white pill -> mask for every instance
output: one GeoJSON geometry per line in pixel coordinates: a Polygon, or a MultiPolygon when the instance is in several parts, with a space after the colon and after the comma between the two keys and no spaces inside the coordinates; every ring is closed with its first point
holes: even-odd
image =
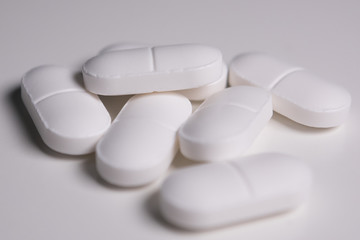
{"type": "Polygon", "coordinates": [[[272,92],[273,96],[273,106],[275,111],[301,124],[313,127],[325,128],[338,126],[346,120],[351,104],[351,96],[345,89],[339,86],[321,79],[301,68],[293,66],[261,53],[249,53],[237,56],[232,62],[230,67],[229,82],[231,86],[240,85],[252,85],[260,87],[272,92]]]}
{"type": "Polygon", "coordinates": [[[238,157],[248,148],[270,119],[272,115],[272,110],[271,95],[266,91],[260,88],[248,86],[230,87],[213,95],[204,101],[195,112],[179,130],[180,146],[180,150],[184,156],[190,159],[200,161],[222,161],[238,157]]]}
{"type": "Polygon", "coordinates": [[[161,187],[159,200],[160,211],[164,218],[178,227],[190,230],[203,230],[243,222],[293,209],[302,203],[307,199],[312,181],[311,172],[308,166],[293,157],[277,153],[264,153],[229,162],[214,163],[184,168],[175,172],[166,179],[161,187]]]}
{"type": "Polygon", "coordinates": [[[112,51],[98,55],[92,58],[85,63],[82,70],[84,78],[85,86],[89,91],[103,95],[120,95],[180,90],[200,87],[217,81],[220,77],[223,71],[222,54],[218,49],[196,44],[183,44],[179,45],[175,45],[130,49],[119,51],[112,51]]]}
{"type": "Polygon", "coordinates": [[[52,149],[61,153],[77,155],[90,153],[94,151],[96,143],[110,126],[111,120],[110,116],[100,99],[95,95],[86,91],[83,86],[81,80],[75,78],[71,71],[66,68],[49,65],[34,68],[26,73],[22,78],[21,87],[21,93],[23,101],[33,120],[44,142],[52,149]]]}
{"type": "Polygon", "coordinates": [[[100,175],[107,181],[115,185],[126,187],[133,187],[147,184],[155,180],[164,173],[167,169],[178,150],[177,130],[180,126],[190,115],[192,111],[192,107],[190,101],[185,97],[181,95],[173,93],[155,93],[151,94],[136,95],[129,100],[117,116],[109,130],[99,142],[96,148],[96,157],[97,169],[100,175]]]}
{"type": "MultiPolygon", "coordinates": [[[[223,63],[222,73],[221,74],[219,78],[215,81],[209,84],[205,85],[201,87],[189,89],[174,91],[175,92],[179,93],[187,97],[188,99],[196,101],[200,101],[205,99],[217,92],[218,92],[224,89],[227,86],[228,69],[225,63],[223,63]]],[[[146,47],[150,47],[150,46],[142,44],[136,43],[117,43],[107,46],[101,50],[99,54],[108,53],[108,52],[117,51],[128,49],[142,48],[146,47]]]]}

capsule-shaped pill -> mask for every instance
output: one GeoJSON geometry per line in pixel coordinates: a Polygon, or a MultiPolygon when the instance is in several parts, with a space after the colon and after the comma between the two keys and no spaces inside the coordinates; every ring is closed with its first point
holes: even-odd
{"type": "Polygon", "coordinates": [[[102,178],[112,184],[124,187],[133,187],[147,184],[155,180],[164,173],[167,169],[178,150],[177,130],[180,126],[190,115],[192,111],[192,107],[190,101],[185,97],[181,95],[173,93],[154,93],[134,96],[127,102],[114,121],[109,130],[99,142],[96,148],[96,159],[97,169],[102,178]]]}
{"type": "MultiPolygon", "coordinates": [[[[221,74],[217,80],[209,84],[200,87],[174,91],[175,92],[181,94],[185,96],[190,100],[199,101],[203,100],[217,92],[218,92],[224,89],[227,86],[228,69],[225,63],[223,63],[222,71],[221,74]]],[[[119,51],[127,49],[132,49],[148,47],[147,45],[136,43],[116,43],[107,46],[102,49],[99,54],[101,54],[115,51],[119,51]]]]}
{"type": "Polygon", "coordinates": [[[81,81],[75,78],[71,72],[66,68],[57,66],[47,65],[36,67],[29,71],[23,76],[21,84],[21,95],[24,103],[32,119],[44,142],[51,148],[56,151],[67,154],[77,155],[90,153],[95,150],[95,145],[111,124],[111,119],[109,114],[100,99],[95,95],[86,91],[83,86],[81,81]]]}
{"type": "Polygon", "coordinates": [[[271,95],[266,91],[260,88],[249,86],[238,86],[226,89],[213,95],[205,100],[183,126],[179,129],[180,149],[181,153],[186,157],[193,160],[202,161],[220,161],[227,160],[238,157],[248,148],[270,119],[272,115],[272,110],[271,95]]]}
{"type": "Polygon", "coordinates": [[[342,87],[326,81],[299,67],[293,66],[262,53],[248,53],[237,56],[231,63],[229,77],[229,82],[231,86],[242,85],[251,85],[261,87],[271,92],[273,96],[273,106],[275,111],[285,116],[294,121],[310,127],[314,127],[325,128],[338,126],[346,120],[351,104],[351,95],[342,87]]]}
{"type": "Polygon", "coordinates": [[[180,90],[200,87],[217,81],[220,77],[223,71],[223,65],[222,54],[218,49],[201,45],[190,44],[175,45],[138,48],[115,51],[107,51],[88,60],[83,66],[82,70],[84,78],[85,86],[88,90],[97,94],[106,95],[120,95],[145,93],[180,90]]]}
{"type": "Polygon", "coordinates": [[[308,197],[312,180],[310,168],[302,162],[290,156],[277,153],[263,153],[234,161],[214,163],[184,168],[175,172],[166,179],[161,187],[159,201],[160,212],[166,220],[178,227],[189,230],[204,230],[251,220],[290,210],[304,202],[308,197]]]}

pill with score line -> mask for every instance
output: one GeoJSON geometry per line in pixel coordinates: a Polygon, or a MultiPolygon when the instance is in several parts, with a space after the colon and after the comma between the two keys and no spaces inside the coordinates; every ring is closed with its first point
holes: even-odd
{"type": "Polygon", "coordinates": [[[312,181],[312,175],[309,167],[303,162],[291,156],[278,153],[264,153],[238,159],[234,161],[221,162],[198,165],[177,170],[167,177],[163,183],[159,196],[159,208],[162,215],[168,222],[178,227],[188,230],[206,230],[243,222],[287,211],[296,208],[307,200],[311,189],[312,181]]]}
{"type": "Polygon", "coordinates": [[[160,177],[168,168],[178,150],[178,146],[177,131],[180,126],[190,115],[192,111],[192,107],[190,101],[185,97],[179,94],[168,92],[166,93],[155,93],[136,95],[129,99],[116,118],[107,132],[97,145],[96,150],[96,163],[98,172],[103,179],[112,184],[123,187],[134,187],[148,184],[160,177]]]}
{"type": "Polygon", "coordinates": [[[226,89],[211,96],[205,100],[188,120],[182,126],[179,130],[180,151],[186,157],[192,160],[199,161],[223,161],[238,157],[245,152],[269,121],[273,113],[271,99],[271,94],[261,88],[249,86],[238,86],[226,89]]]}
{"type": "Polygon", "coordinates": [[[346,120],[351,104],[351,96],[343,87],[324,80],[316,76],[308,71],[279,60],[263,53],[247,53],[236,56],[230,65],[229,80],[230,86],[245,85],[251,85],[261,87],[272,93],[273,97],[273,107],[276,112],[296,122],[310,127],[327,128],[341,125],[346,120]]]}
{"type": "Polygon", "coordinates": [[[110,116],[100,99],[96,95],[85,90],[81,79],[76,79],[71,71],[67,68],[53,65],[43,65],[29,70],[23,77],[21,83],[21,94],[24,104],[33,120],[36,127],[45,144],[54,150],[65,154],[78,155],[90,153],[95,151],[95,146],[97,142],[110,126],[111,122],[110,116]]]}
{"type": "MultiPolygon", "coordinates": [[[[227,84],[228,74],[228,70],[227,66],[224,62],[223,65],[222,72],[219,78],[215,81],[209,84],[196,88],[181,90],[173,91],[179,93],[185,96],[189,99],[193,101],[199,101],[203,100],[217,92],[221,91],[225,88],[227,84]]],[[[102,49],[99,53],[100,54],[116,51],[120,51],[122,50],[140,48],[149,47],[151,46],[139,43],[123,42],[111,44],[102,49]]]]}
{"type": "Polygon", "coordinates": [[[213,83],[219,80],[224,72],[224,67],[221,52],[215,48],[197,44],[179,44],[173,45],[138,48],[115,51],[108,51],[98,55],[88,60],[83,66],[82,70],[84,78],[85,86],[89,91],[102,95],[121,95],[145,93],[181,90],[196,88],[213,83]]]}

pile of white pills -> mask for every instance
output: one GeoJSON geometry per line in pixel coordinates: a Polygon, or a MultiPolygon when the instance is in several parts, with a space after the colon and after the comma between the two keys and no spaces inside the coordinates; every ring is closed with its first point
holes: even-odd
{"type": "Polygon", "coordinates": [[[152,183],[166,172],[178,150],[188,159],[208,163],[177,170],[164,180],[159,196],[159,209],[165,219],[178,227],[191,230],[203,230],[249,220],[285,211],[296,207],[306,200],[311,186],[311,172],[308,166],[293,157],[279,153],[267,153],[246,157],[241,157],[269,121],[275,111],[298,123],[312,127],[325,128],[338,126],[346,120],[351,104],[350,94],[341,87],[325,81],[298,67],[293,66],[261,53],[250,53],[238,55],[231,63],[229,69],[229,85],[227,89],[228,69],[218,49],[197,44],[183,44],[154,47],[136,44],[115,44],[105,48],[97,55],[85,62],[82,69],[83,81],[76,79],[68,68],[50,65],[40,66],[32,69],[23,76],[21,86],[22,99],[34,122],[44,142],[52,149],[60,153],[78,155],[96,152],[96,165],[99,175],[109,183],[123,187],[136,187],[152,183]],[[110,96],[135,94],[125,105],[112,123],[110,116],[97,94],[110,96]],[[190,100],[205,100],[193,114],[190,100]]]}

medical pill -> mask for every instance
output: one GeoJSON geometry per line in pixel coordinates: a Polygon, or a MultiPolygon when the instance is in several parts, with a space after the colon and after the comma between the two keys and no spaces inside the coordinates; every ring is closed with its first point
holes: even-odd
{"type": "MultiPolygon", "coordinates": [[[[227,86],[228,69],[225,63],[223,63],[223,66],[221,74],[219,78],[215,81],[209,84],[196,88],[175,91],[173,92],[179,93],[185,96],[190,100],[199,101],[203,100],[217,92],[218,92],[224,89],[227,86]]],[[[135,43],[118,43],[116,44],[112,44],[102,49],[99,54],[108,53],[106,52],[118,51],[127,49],[131,49],[149,47],[149,46],[143,44],[135,43]]]]}
{"type": "Polygon", "coordinates": [[[346,120],[351,104],[351,95],[342,87],[326,81],[318,77],[303,69],[278,60],[268,55],[260,53],[248,53],[239,55],[233,60],[230,67],[229,82],[231,86],[242,85],[252,85],[264,88],[272,93],[273,97],[273,106],[275,111],[283,115],[296,122],[312,127],[326,128],[338,126],[346,120]]]}
{"type": "Polygon", "coordinates": [[[243,158],[235,161],[213,163],[184,168],[176,171],[165,180],[160,191],[159,203],[160,211],[165,219],[176,226],[189,230],[204,230],[251,220],[290,210],[302,204],[308,197],[312,180],[310,168],[302,162],[290,156],[277,153],[264,153],[243,158]]]}
{"type": "Polygon", "coordinates": [[[83,66],[82,70],[84,78],[85,86],[88,90],[97,94],[106,95],[120,95],[170,91],[187,89],[200,87],[214,82],[218,80],[223,72],[223,65],[222,54],[218,49],[201,45],[191,44],[183,44],[179,45],[175,45],[129,49],[118,51],[112,51],[100,54],[88,60],[83,66]]]}
{"type": "Polygon", "coordinates": [[[73,73],[66,68],[52,65],[47,65],[34,68],[29,71],[23,76],[21,84],[21,95],[24,103],[32,119],[44,142],[51,148],[56,151],[67,154],[77,155],[90,153],[95,150],[95,145],[111,124],[111,119],[109,114],[100,99],[95,95],[86,91],[81,80],[74,77],[73,73]]]}
{"type": "Polygon", "coordinates": [[[124,187],[133,187],[147,184],[155,180],[164,173],[167,169],[178,150],[177,130],[180,126],[190,115],[192,111],[192,107],[190,101],[185,97],[179,94],[171,93],[152,93],[150,94],[136,95],[127,102],[112,124],[109,130],[99,142],[96,148],[96,159],[97,169],[99,173],[107,182],[124,187]]]}
{"type": "Polygon", "coordinates": [[[213,95],[205,100],[194,113],[179,130],[180,148],[181,153],[186,157],[193,160],[202,161],[219,161],[228,160],[240,156],[252,143],[256,137],[266,125],[272,115],[272,110],[271,95],[263,89],[250,86],[238,86],[226,89],[213,95]]]}

